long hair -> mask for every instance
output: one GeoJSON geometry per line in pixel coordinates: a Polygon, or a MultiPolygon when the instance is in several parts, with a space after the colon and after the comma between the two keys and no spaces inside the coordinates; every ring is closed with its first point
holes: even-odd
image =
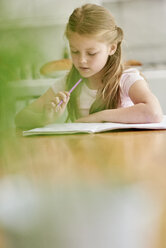
{"type": "MultiPolygon", "coordinates": [[[[67,121],[69,120],[73,122],[80,117],[80,115],[77,102],[77,97],[80,95],[81,91],[82,84],[80,83],[75,89],[72,93],[70,97],[70,99],[67,106],[68,112],[68,116],[67,121]]],[[[66,90],[69,91],[74,85],[81,77],[81,76],[78,71],[75,67],[74,65],[73,65],[67,77],[66,90]]]]}
{"type": "MultiPolygon", "coordinates": [[[[100,89],[98,90],[97,97],[95,101],[92,105],[90,109],[90,113],[92,113],[106,109],[112,108],[116,108],[118,106],[120,97],[119,98],[120,92],[119,81],[123,71],[123,68],[121,56],[121,44],[123,37],[123,32],[121,28],[116,26],[114,19],[110,12],[105,8],[101,6],[93,4],[86,4],[81,7],[75,9],[71,15],[67,24],[65,33],[68,40],[71,34],[72,36],[72,32],[75,32],[81,35],[89,35],[96,38],[102,42],[107,42],[107,44],[116,44],[117,46],[116,52],[112,55],[109,56],[106,64],[102,70],[102,83],[100,89]]],[[[71,121],[79,117],[79,113],[77,103],[77,97],[80,92],[81,84],[71,95],[70,100],[68,104],[68,110],[71,121]]],[[[79,73],[73,65],[73,66],[67,77],[67,89],[74,85],[77,79],[81,77],[79,73]]]]}

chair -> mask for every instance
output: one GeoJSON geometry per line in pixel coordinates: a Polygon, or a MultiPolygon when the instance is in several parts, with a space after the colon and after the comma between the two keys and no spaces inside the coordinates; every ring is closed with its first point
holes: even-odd
{"type": "Polygon", "coordinates": [[[40,70],[40,73],[45,76],[52,77],[57,77],[62,74],[66,71],[69,71],[71,69],[72,65],[72,61],[69,59],[59,59],[61,60],[57,60],[49,62],[43,65],[40,70]]]}

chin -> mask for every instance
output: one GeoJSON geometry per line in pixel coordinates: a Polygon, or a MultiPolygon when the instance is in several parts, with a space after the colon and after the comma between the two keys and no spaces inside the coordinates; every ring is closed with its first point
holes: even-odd
{"type": "Polygon", "coordinates": [[[94,76],[96,74],[94,73],[84,73],[79,71],[80,75],[85,78],[89,78],[94,76]]]}

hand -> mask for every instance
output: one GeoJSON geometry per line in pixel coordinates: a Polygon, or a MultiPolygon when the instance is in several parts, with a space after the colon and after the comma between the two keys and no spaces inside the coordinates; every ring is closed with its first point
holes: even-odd
{"type": "Polygon", "coordinates": [[[101,119],[100,121],[98,113],[93,113],[95,114],[91,114],[84,117],[80,118],[75,121],[77,123],[94,123],[101,122],[101,119]]]}
{"type": "Polygon", "coordinates": [[[44,122],[46,122],[46,124],[52,123],[56,121],[64,112],[68,102],[70,98],[70,93],[65,91],[64,92],[60,92],[56,95],[55,96],[51,101],[46,104],[45,103],[43,114],[44,122]],[[58,104],[59,104],[61,100],[63,100],[62,104],[59,107],[58,104]]]}

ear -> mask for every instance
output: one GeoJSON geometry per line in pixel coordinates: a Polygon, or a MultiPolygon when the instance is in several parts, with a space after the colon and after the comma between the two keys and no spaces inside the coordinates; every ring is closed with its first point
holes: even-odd
{"type": "Polygon", "coordinates": [[[117,47],[117,44],[115,43],[110,45],[110,50],[109,55],[113,55],[116,51],[117,47]]]}

